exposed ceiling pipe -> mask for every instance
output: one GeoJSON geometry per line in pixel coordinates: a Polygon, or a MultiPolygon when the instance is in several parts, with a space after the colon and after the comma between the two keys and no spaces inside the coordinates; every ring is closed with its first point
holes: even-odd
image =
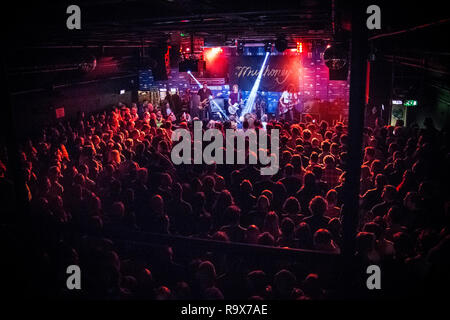
{"type": "Polygon", "coordinates": [[[370,41],[378,39],[385,38],[402,34],[427,28],[429,27],[436,26],[450,22],[450,18],[445,18],[447,19],[442,19],[435,22],[430,23],[417,26],[398,31],[389,33],[381,34],[374,36],[369,38],[369,42],[370,41]]]}
{"type": "Polygon", "coordinates": [[[383,59],[388,62],[392,63],[396,63],[402,65],[420,69],[436,73],[444,74],[445,75],[449,75],[450,73],[449,71],[432,68],[426,66],[426,61],[423,59],[416,59],[404,57],[396,56],[394,57],[389,55],[385,55],[380,58],[383,59]],[[405,62],[407,61],[411,61],[412,62],[405,62]],[[402,61],[402,60],[406,60],[406,61],[402,61]]]}

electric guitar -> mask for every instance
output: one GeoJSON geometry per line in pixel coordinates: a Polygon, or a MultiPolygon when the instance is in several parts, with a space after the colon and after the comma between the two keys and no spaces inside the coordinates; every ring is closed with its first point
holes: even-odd
{"type": "Polygon", "coordinates": [[[208,108],[209,102],[214,99],[221,96],[222,94],[220,91],[216,96],[212,96],[212,94],[210,97],[206,98],[202,101],[201,101],[199,106],[198,107],[199,110],[204,110],[202,109],[208,108]]]}
{"type": "Polygon", "coordinates": [[[229,114],[233,115],[237,113],[235,112],[240,109],[241,104],[237,102],[235,103],[234,104],[229,106],[228,109],[229,114]]]}
{"type": "Polygon", "coordinates": [[[298,103],[298,99],[291,99],[293,100],[286,103],[281,102],[281,99],[279,102],[279,114],[283,115],[284,114],[292,110],[293,110],[294,106],[296,106],[298,103]]]}

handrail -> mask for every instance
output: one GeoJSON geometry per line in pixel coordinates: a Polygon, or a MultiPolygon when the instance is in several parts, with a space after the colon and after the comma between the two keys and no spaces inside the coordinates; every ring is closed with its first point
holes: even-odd
{"type": "Polygon", "coordinates": [[[189,237],[156,233],[116,230],[111,229],[106,231],[105,236],[109,237],[116,242],[133,242],[139,245],[174,245],[184,247],[194,247],[212,250],[219,250],[223,253],[244,254],[251,251],[252,255],[266,254],[282,256],[288,258],[309,258],[331,260],[340,259],[340,254],[315,250],[300,249],[292,248],[267,246],[263,245],[232,242],[225,242],[214,240],[189,237]]]}

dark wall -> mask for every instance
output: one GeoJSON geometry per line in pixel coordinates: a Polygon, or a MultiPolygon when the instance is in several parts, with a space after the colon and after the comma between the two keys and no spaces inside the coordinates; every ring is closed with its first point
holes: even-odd
{"type": "Polygon", "coordinates": [[[85,84],[74,84],[69,87],[61,88],[33,93],[25,93],[12,96],[12,103],[15,119],[15,125],[18,135],[21,136],[29,133],[56,120],[55,111],[56,108],[64,107],[66,119],[74,118],[80,110],[88,113],[107,108],[116,105],[121,102],[129,105],[132,101],[133,90],[133,85],[131,81],[136,81],[135,77],[131,76],[115,79],[105,79],[85,84]],[[122,89],[126,90],[125,94],[119,94],[122,89]]]}
{"type": "Polygon", "coordinates": [[[104,109],[116,105],[121,102],[129,105],[136,98],[138,73],[141,63],[139,48],[128,47],[126,48],[94,48],[90,49],[80,48],[43,48],[11,50],[8,59],[8,84],[14,115],[14,126],[19,137],[26,135],[56,120],[55,109],[64,107],[66,119],[73,118],[81,111],[88,113],[104,109]],[[120,90],[125,90],[125,94],[120,94],[120,90]]]}
{"type": "Polygon", "coordinates": [[[441,129],[450,124],[450,86],[448,83],[433,79],[429,79],[425,84],[422,96],[422,100],[417,108],[410,108],[408,115],[409,120],[413,121],[422,126],[426,117],[431,117],[433,120],[437,128],[441,129]]]}

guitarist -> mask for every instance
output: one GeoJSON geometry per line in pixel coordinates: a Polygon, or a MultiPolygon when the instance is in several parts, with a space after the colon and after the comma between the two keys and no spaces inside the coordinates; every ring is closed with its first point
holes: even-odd
{"type": "MultiPolygon", "coordinates": [[[[229,94],[228,103],[229,106],[237,106],[240,108],[241,104],[242,106],[243,101],[237,84],[234,84],[232,87],[232,92],[229,94]]],[[[235,113],[237,113],[238,109],[235,113]]]]}
{"type": "Polygon", "coordinates": [[[211,91],[208,87],[206,82],[204,82],[202,87],[198,92],[200,99],[201,116],[202,120],[205,119],[211,119],[210,96],[211,97],[212,96],[212,92],[211,91]]]}
{"type": "Polygon", "coordinates": [[[294,87],[290,84],[285,91],[284,90],[279,100],[279,118],[284,120],[287,121],[292,121],[294,120],[293,111],[294,106],[297,102],[298,101],[298,97],[296,93],[294,91],[294,87]]]}

